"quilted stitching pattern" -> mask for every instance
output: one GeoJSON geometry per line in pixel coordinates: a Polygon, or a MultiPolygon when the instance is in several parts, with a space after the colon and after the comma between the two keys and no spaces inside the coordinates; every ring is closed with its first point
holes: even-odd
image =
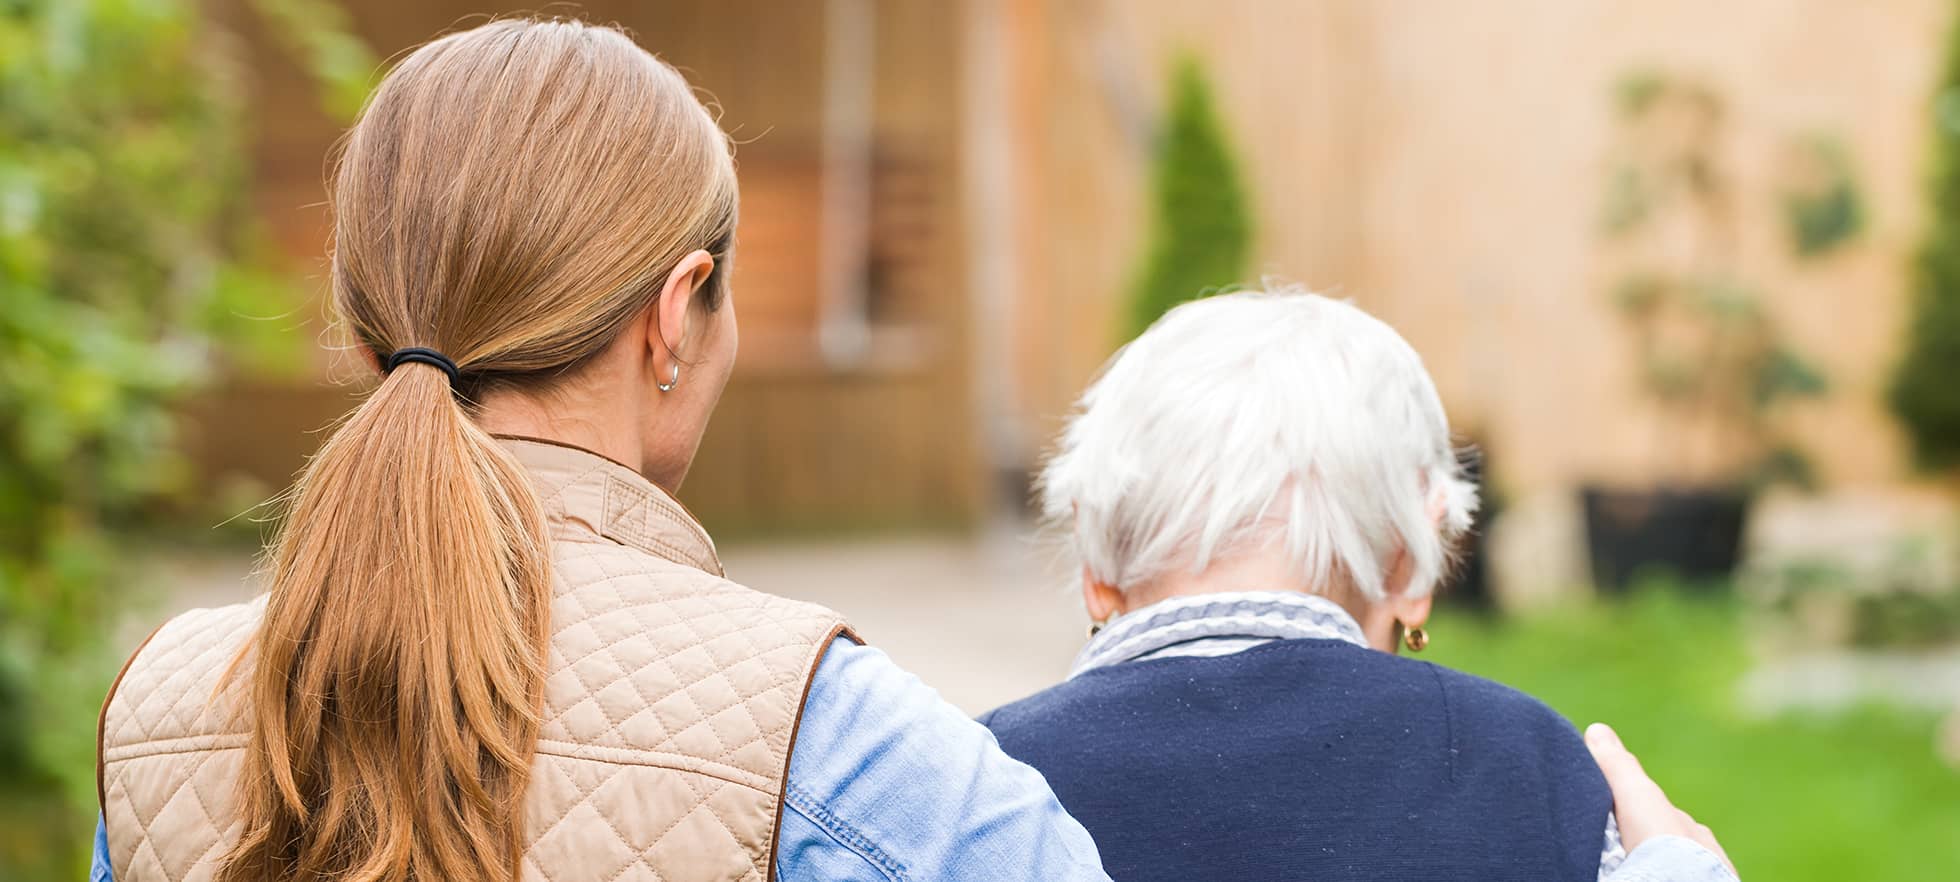
{"type": "Polygon", "coordinates": [[[111,859],[119,879],[204,880],[212,877],[224,834],[230,833],[233,786],[243,734],[235,719],[236,703],[219,689],[224,672],[239,653],[263,611],[263,600],[215,610],[194,610],[172,620],[152,638],[139,662],[130,666],[107,713],[102,748],[105,767],[104,816],[110,829],[140,831],[143,835],[111,838],[111,859]]]}
{"type": "MultiPolygon", "coordinates": [[[[555,580],[544,722],[526,805],[525,879],[534,882],[588,880],[765,880],[799,703],[823,642],[841,623],[829,610],[762,594],[725,581],[704,532],[652,484],[622,488],[624,468],[577,452],[526,444],[519,454],[536,477],[552,523],[555,580]]],[[[105,812],[118,882],[207,880],[237,832],[232,803],[246,733],[233,698],[219,691],[222,675],[244,647],[264,611],[263,601],[187,613],[167,624],[132,663],[108,709],[103,742],[105,812]]]]}

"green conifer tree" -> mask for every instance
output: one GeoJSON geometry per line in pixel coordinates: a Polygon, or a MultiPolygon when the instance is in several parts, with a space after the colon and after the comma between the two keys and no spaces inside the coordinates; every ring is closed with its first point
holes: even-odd
{"type": "Polygon", "coordinates": [[[1920,463],[1933,469],[1960,466],[1960,23],[1949,34],[1948,56],[1935,106],[1934,135],[1929,182],[1929,223],[1916,268],[1916,294],[1907,352],[1894,377],[1890,395],[1893,408],[1906,425],[1920,463]]]}
{"type": "Polygon", "coordinates": [[[1207,81],[1196,59],[1188,56],[1179,59],[1173,71],[1168,112],[1159,137],[1152,177],[1151,222],[1144,259],[1133,284],[1125,337],[1134,337],[1176,304],[1240,284],[1249,255],[1252,235],[1245,192],[1207,81]]]}

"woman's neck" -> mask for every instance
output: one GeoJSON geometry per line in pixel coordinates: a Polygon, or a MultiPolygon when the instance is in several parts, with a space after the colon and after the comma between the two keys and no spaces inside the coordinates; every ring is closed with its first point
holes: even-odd
{"type": "Polygon", "coordinates": [[[1320,590],[1300,578],[1298,568],[1283,554],[1275,550],[1235,556],[1229,559],[1214,561],[1201,571],[1178,568],[1146,583],[1130,587],[1125,593],[1129,609],[1136,609],[1175,597],[1230,592],[1259,591],[1280,591],[1323,595],[1339,601],[1343,599],[1337,593],[1320,590]]]}
{"type": "Polygon", "coordinates": [[[478,424],[492,434],[529,437],[577,447],[605,457],[641,473],[645,472],[645,453],[637,428],[638,420],[615,402],[609,409],[603,402],[569,390],[563,396],[555,392],[548,403],[539,397],[517,390],[494,390],[482,396],[476,417],[478,424]]]}

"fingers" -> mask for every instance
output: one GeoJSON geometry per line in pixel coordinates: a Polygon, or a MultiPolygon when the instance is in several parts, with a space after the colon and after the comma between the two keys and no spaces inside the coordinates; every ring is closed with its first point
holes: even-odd
{"type": "Polygon", "coordinates": [[[1659,785],[1648,776],[1638,759],[1628,751],[1610,726],[1596,722],[1586,730],[1585,741],[1611,789],[1624,847],[1630,852],[1651,837],[1670,834],[1687,837],[1713,852],[1734,873],[1734,865],[1709,828],[1673,805],[1659,785]]]}
{"type": "Polygon", "coordinates": [[[1638,759],[1626,749],[1614,731],[1604,723],[1595,723],[1585,732],[1585,741],[1606,779],[1611,790],[1625,845],[1630,850],[1650,836],[1665,832],[1678,821],[1677,812],[1661,789],[1645,772],[1638,759]]]}

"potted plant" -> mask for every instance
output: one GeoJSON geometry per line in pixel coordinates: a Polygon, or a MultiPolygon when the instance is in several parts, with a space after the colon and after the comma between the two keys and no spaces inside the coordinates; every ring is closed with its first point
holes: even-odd
{"type": "Polygon", "coordinates": [[[1489,527],[1504,516],[1508,501],[1501,482],[1491,468],[1489,447],[1486,434],[1473,428],[1462,435],[1469,441],[1457,450],[1457,461],[1466,479],[1479,488],[1479,504],[1473,518],[1470,530],[1459,549],[1458,564],[1439,593],[1441,599],[1460,608],[1479,613],[1497,612],[1498,604],[1491,585],[1489,527]]]}
{"type": "MultiPolygon", "coordinates": [[[[1736,565],[1750,499],[1779,480],[1807,484],[1810,474],[1801,452],[1779,431],[1778,416],[1790,399],[1820,395],[1825,387],[1823,376],[1787,344],[1739,262],[1740,193],[1722,159],[1723,105],[1715,91],[1692,81],[1640,74],[1621,82],[1618,103],[1623,136],[1606,193],[1605,231],[1622,272],[1610,287],[1612,301],[1631,339],[1642,391],[1655,408],[1651,433],[1656,482],[1643,488],[1589,484],[1581,492],[1594,580],[1604,590],[1622,590],[1641,570],[1661,568],[1694,583],[1728,576],[1736,565]]],[[[1802,254],[1826,253],[1854,233],[1860,216],[1855,189],[1829,171],[1842,168],[1813,153],[1823,177],[1783,196],[1794,247],[1802,254]]]]}

